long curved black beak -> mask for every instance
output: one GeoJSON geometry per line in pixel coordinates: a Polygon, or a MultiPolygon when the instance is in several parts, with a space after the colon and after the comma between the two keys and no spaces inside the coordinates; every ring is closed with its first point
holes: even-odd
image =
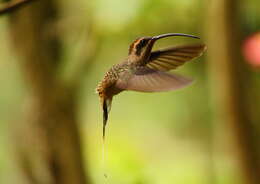
{"type": "Polygon", "coordinates": [[[167,33],[165,34],[160,35],[156,36],[153,36],[152,39],[153,40],[155,41],[156,40],[167,37],[174,36],[178,36],[189,37],[193,38],[200,39],[199,37],[192,35],[180,33],[167,33]]]}

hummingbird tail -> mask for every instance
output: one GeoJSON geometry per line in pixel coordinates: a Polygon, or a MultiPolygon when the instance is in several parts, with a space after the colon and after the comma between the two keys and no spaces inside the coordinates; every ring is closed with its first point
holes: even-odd
{"type": "Polygon", "coordinates": [[[108,110],[106,100],[104,100],[103,105],[103,140],[105,140],[105,131],[108,118],[108,110]]]}

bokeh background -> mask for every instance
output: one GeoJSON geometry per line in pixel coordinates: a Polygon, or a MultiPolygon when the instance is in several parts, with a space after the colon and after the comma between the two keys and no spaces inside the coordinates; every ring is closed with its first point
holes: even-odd
{"type": "MultiPolygon", "coordinates": [[[[39,184],[99,184],[103,183],[120,184],[258,184],[260,180],[260,135],[260,111],[260,1],[256,0],[239,1],[231,0],[131,0],[126,1],[116,0],[80,0],[76,1],[38,0],[0,17],[0,178],[0,183],[39,184]],[[124,92],[114,98],[108,124],[105,149],[106,157],[105,165],[102,158],[102,112],[97,95],[94,90],[108,68],[126,58],[130,43],[138,37],[156,35],[169,32],[179,32],[201,36],[201,40],[176,37],[159,40],[155,45],[155,49],[175,45],[194,43],[204,43],[209,47],[204,55],[180,68],[175,72],[195,79],[193,85],[175,92],[151,93],[124,92]]],[[[1,1],[0,7],[4,7],[8,1],[1,1]]]]}

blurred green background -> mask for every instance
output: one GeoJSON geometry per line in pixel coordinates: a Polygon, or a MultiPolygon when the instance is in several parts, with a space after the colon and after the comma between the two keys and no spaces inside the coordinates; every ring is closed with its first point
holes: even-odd
{"type": "MultiPolygon", "coordinates": [[[[75,95],[76,106],[75,111],[81,144],[83,161],[88,183],[99,184],[103,183],[120,184],[209,184],[254,183],[247,179],[243,180],[243,171],[251,169],[244,165],[248,162],[242,160],[250,154],[243,154],[244,147],[235,143],[238,136],[235,129],[236,125],[229,125],[224,117],[219,120],[219,109],[226,108],[215,104],[218,94],[217,88],[221,86],[221,79],[215,84],[212,68],[214,67],[207,52],[201,57],[180,67],[176,72],[196,80],[191,86],[174,92],[158,93],[147,93],[125,92],[115,97],[113,103],[108,123],[106,143],[105,147],[106,157],[105,166],[102,160],[102,110],[100,106],[98,97],[94,90],[106,71],[114,64],[121,62],[127,56],[129,44],[135,39],[142,36],[149,36],[172,32],[178,32],[196,35],[201,37],[200,41],[186,38],[173,38],[163,39],[155,44],[155,49],[174,45],[194,43],[207,43],[209,54],[215,51],[210,47],[211,41],[210,25],[219,23],[216,19],[226,18],[218,1],[188,0],[131,0],[126,1],[114,0],[105,0],[85,1],[47,1],[53,3],[55,19],[49,22],[50,16],[44,23],[46,34],[52,35],[42,38],[46,39],[55,37],[59,39],[59,58],[59,63],[54,77],[64,84],[77,83],[75,95]],[[222,10],[214,16],[210,16],[213,11],[217,11],[222,10]],[[107,179],[103,175],[104,171],[108,175],[107,179]]],[[[17,156],[16,145],[20,144],[19,139],[13,138],[16,131],[30,120],[21,119],[24,109],[24,104],[30,102],[27,96],[34,95],[38,98],[30,78],[38,73],[26,75],[30,62],[20,62],[29,58],[27,55],[23,56],[21,47],[26,47],[28,32],[14,26],[23,20],[23,12],[29,11],[34,8],[39,8],[44,2],[34,2],[30,5],[9,15],[0,17],[0,82],[1,86],[0,97],[0,183],[64,183],[35,180],[31,181],[19,173],[23,170],[16,160],[17,156]],[[25,41],[15,46],[19,40],[25,41]],[[15,33],[19,39],[13,39],[15,33]]],[[[243,41],[252,34],[260,30],[260,2],[256,0],[247,1],[229,1],[235,9],[225,9],[229,13],[235,10],[236,17],[226,21],[236,21],[238,27],[231,30],[232,34],[238,32],[239,44],[235,45],[237,54],[247,75],[238,85],[246,86],[238,98],[245,102],[248,111],[249,120],[244,124],[252,124],[251,130],[255,133],[253,137],[257,150],[259,146],[259,119],[260,97],[259,70],[241,57],[243,41]]],[[[225,37],[220,33],[216,36],[216,41],[225,42],[225,37]]],[[[52,94],[54,88],[48,87],[44,93],[52,94]]],[[[29,152],[28,160],[32,157],[37,157],[37,153],[29,152]]],[[[41,168],[40,164],[31,168],[29,163],[26,168],[34,169],[41,168]]],[[[63,139],[54,133],[51,139],[63,139]]],[[[53,4],[46,4],[43,12],[53,4]]],[[[218,70],[216,75],[222,76],[222,70],[218,70]]],[[[32,114],[42,113],[36,109],[32,114]]],[[[34,144],[28,143],[28,147],[34,147],[34,144]]],[[[38,46],[43,42],[33,42],[38,46]]],[[[36,174],[35,178],[44,177],[36,174]]],[[[219,62],[220,68],[225,68],[219,62]]],[[[37,76],[34,82],[38,83],[37,76]]],[[[21,136],[27,133],[22,131],[21,136]]],[[[29,35],[28,42],[32,39],[29,35]]],[[[255,172],[260,174],[260,170],[255,172]]],[[[41,33],[39,37],[45,34],[41,33]]]]}

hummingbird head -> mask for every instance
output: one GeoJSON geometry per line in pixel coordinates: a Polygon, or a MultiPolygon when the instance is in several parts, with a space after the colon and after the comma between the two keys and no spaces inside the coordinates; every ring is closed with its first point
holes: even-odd
{"type": "Polygon", "coordinates": [[[135,61],[146,60],[149,58],[152,48],[155,42],[156,41],[162,38],[173,36],[181,36],[195,38],[199,39],[199,37],[191,35],[179,33],[166,33],[168,34],[157,35],[159,36],[147,37],[142,37],[137,39],[130,45],[129,50],[128,56],[130,57],[131,61],[135,61]]]}
{"type": "Polygon", "coordinates": [[[131,59],[132,60],[142,60],[148,58],[152,49],[153,43],[154,45],[154,39],[153,41],[152,37],[143,37],[136,39],[130,46],[128,55],[131,59]]]}

